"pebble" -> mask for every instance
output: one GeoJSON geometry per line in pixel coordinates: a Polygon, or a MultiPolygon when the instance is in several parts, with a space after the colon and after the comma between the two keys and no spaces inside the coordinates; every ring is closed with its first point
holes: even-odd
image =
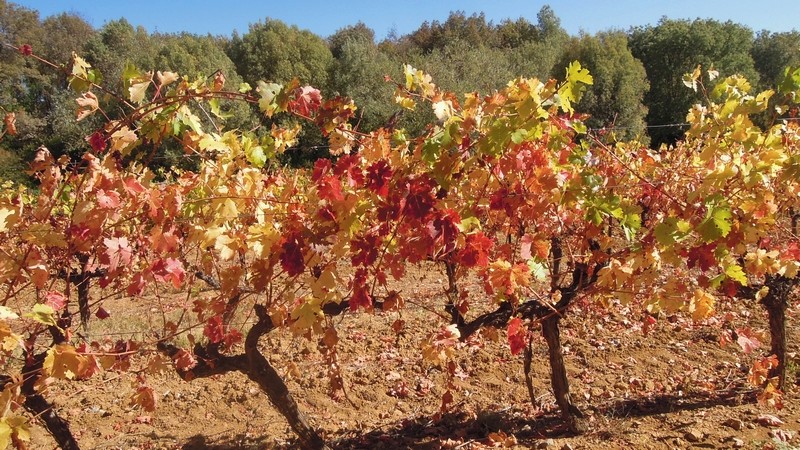
{"type": "Polygon", "coordinates": [[[734,418],[730,418],[723,422],[723,426],[724,425],[737,431],[741,430],[742,429],[744,425],[743,421],[734,418]]]}
{"type": "Polygon", "coordinates": [[[687,441],[695,443],[701,441],[704,437],[703,433],[697,430],[691,430],[686,433],[685,433],[684,437],[687,441]]]}
{"type": "Polygon", "coordinates": [[[539,449],[546,449],[554,445],[554,440],[552,439],[546,439],[548,440],[540,441],[536,444],[536,448],[539,449]]]}

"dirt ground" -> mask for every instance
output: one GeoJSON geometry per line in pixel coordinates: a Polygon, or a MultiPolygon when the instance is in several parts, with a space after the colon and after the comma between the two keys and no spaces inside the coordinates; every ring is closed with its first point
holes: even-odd
{"type": "MultiPolygon", "coordinates": [[[[562,334],[573,399],[588,417],[589,431],[574,436],[562,425],[550,390],[546,348],[541,338],[534,339],[535,390],[539,406],[532,406],[525,383],[521,355],[512,356],[501,330],[498,340],[465,347],[459,353],[454,404],[448,413],[438,416],[445,379],[444,371],[421,360],[421,342],[442,323],[427,308],[441,311],[443,276],[434,272],[420,276],[419,284],[405,291],[409,306],[401,313],[406,325],[403,335],[396,334],[391,327],[399,313],[354,314],[334,319],[340,334],[339,359],[346,384],[346,398],[336,401],[329,397],[325,364],[315,342],[276,331],[262,341],[263,351],[285,377],[301,408],[335,449],[396,449],[477,449],[490,447],[572,449],[663,449],[706,448],[785,449],[800,448],[800,372],[798,307],[789,310],[789,385],[783,410],[758,405],[746,385],[747,372],[755,355],[766,350],[767,344],[746,356],[735,343],[721,348],[719,327],[686,324],[684,318],[662,319],[646,337],[632,314],[594,312],[595,308],[577,305],[562,322],[562,334]]],[[[54,383],[51,388],[58,412],[68,420],[83,449],[259,449],[295,448],[294,436],[283,418],[273,410],[264,394],[242,374],[236,373],[184,382],[171,371],[147,378],[158,395],[158,410],[151,414],[128,406],[134,375],[107,371],[87,381],[54,383]]],[[[751,316],[752,326],[764,326],[763,312],[756,306],[741,303],[725,307],[751,316]]],[[[130,320],[131,300],[120,298],[106,307],[122,323],[130,320]]],[[[31,449],[54,449],[53,440],[40,426],[34,427],[31,449]]],[[[139,302],[143,314],[154,313],[139,302]]]]}

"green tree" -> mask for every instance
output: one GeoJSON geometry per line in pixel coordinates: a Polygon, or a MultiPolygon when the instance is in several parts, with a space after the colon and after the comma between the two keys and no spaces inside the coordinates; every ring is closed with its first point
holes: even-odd
{"type": "Polygon", "coordinates": [[[772,33],[765,30],[758,33],[753,44],[752,55],[756,69],[760,77],[760,90],[776,87],[783,75],[786,67],[800,65],[800,32],[795,31],[780,33],[772,33]]]}
{"type": "Polygon", "coordinates": [[[401,64],[380,51],[374,40],[374,32],[363,24],[363,23],[341,29],[328,38],[334,58],[329,77],[329,85],[332,92],[352,98],[359,107],[359,128],[367,132],[383,125],[399,108],[393,101],[394,85],[385,81],[385,76],[389,75],[395,79],[399,79],[401,64]]]}
{"type": "MultiPolygon", "coordinates": [[[[563,68],[558,66],[569,40],[569,34],[560,26],[560,20],[550,6],[544,5],[537,15],[537,23],[531,31],[520,34],[530,39],[519,39],[518,44],[512,48],[508,50],[508,56],[514,75],[547,79],[553,76],[560,76],[563,68]]],[[[501,31],[507,27],[501,26],[501,31]]]]}
{"type": "MultiPolygon", "coordinates": [[[[630,45],[633,55],[643,62],[650,84],[650,90],[645,96],[645,105],[648,109],[647,122],[649,126],[662,126],[685,122],[686,112],[692,104],[698,101],[700,94],[685,88],[682,82],[682,74],[691,71],[699,64],[706,68],[713,66],[723,76],[740,73],[755,84],[759,80],[751,54],[753,34],[749,28],[729,21],[724,23],[713,20],[672,20],[664,18],[656,25],[636,28],[630,32],[630,45]]],[[[675,125],[649,129],[654,147],[664,143],[672,144],[683,136],[684,129],[675,125]]]]}
{"type": "Polygon", "coordinates": [[[155,57],[159,43],[151,38],[147,31],[142,26],[134,28],[125,18],[109,22],[91,39],[85,44],[85,59],[100,71],[106,81],[105,85],[122,93],[123,82],[122,78],[126,67],[131,64],[141,69],[152,69],[155,64],[155,57]]]}
{"type": "MultiPolygon", "coordinates": [[[[5,136],[0,146],[0,178],[21,182],[25,182],[24,169],[41,137],[45,135],[47,123],[42,116],[42,92],[49,87],[50,79],[39,71],[39,64],[30,58],[26,58],[15,49],[0,44],[0,113],[15,112],[18,136],[5,136]]],[[[38,12],[6,1],[0,0],[0,39],[2,43],[16,46],[29,45],[36,51],[42,49],[41,28],[38,12]]]]}
{"type": "Polygon", "coordinates": [[[502,49],[485,46],[476,46],[469,41],[454,38],[441,48],[436,49],[415,61],[419,68],[432,75],[435,83],[446,90],[461,93],[477,91],[487,94],[505,85],[513,76],[511,68],[506,54],[502,49]]]}
{"type": "Polygon", "coordinates": [[[75,14],[69,13],[63,13],[46,18],[42,23],[41,32],[47,44],[37,51],[44,58],[57,63],[65,63],[70,61],[72,52],[82,53],[85,45],[96,33],[93,27],[81,17],[75,14]]]}
{"type": "Polygon", "coordinates": [[[296,77],[303,83],[312,85],[318,88],[324,88],[327,83],[327,78],[333,57],[327,44],[323,39],[307,30],[301,30],[296,26],[289,26],[278,20],[269,19],[250,25],[249,31],[242,36],[234,35],[229,47],[228,54],[236,66],[239,74],[249,83],[264,80],[279,82],[287,82],[296,77]]]}
{"type": "Polygon", "coordinates": [[[402,39],[410,46],[420,50],[424,53],[428,53],[436,49],[442,49],[454,40],[464,41],[474,46],[497,47],[500,42],[496,28],[492,23],[487,21],[483,13],[468,16],[462,11],[455,11],[450,14],[445,22],[434,21],[430,23],[426,21],[416,30],[402,39]]]}
{"type": "Polygon", "coordinates": [[[589,113],[591,117],[586,122],[589,127],[598,128],[612,126],[616,128],[615,134],[618,139],[625,140],[644,136],[645,128],[645,117],[648,109],[643,105],[643,98],[649,87],[644,67],[640,61],[634,58],[628,46],[628,36],[621,32],[601,32],[594,36],[584,35],[573,39],[561,62],[558,66],[565,67],[572,61],[577,60],[591,72],[595,83],[588,87],[577,108],[581,112],[589,113]]]}

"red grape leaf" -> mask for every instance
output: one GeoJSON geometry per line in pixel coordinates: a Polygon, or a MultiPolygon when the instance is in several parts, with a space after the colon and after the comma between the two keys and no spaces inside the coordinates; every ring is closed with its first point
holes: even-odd
{"type": "Polygon", "coordinates": [[[467,236],[466,241],[465,248],[460,251],[458,255],[458,259],[460,263],[468,267],[476,267],[474,266],[487,267],[489,260],[489,253],[493,246],[493,241],[484,235],[482,231],[478,232],[467,236]]]}
{"type": "Polygon", "coordinates": [[[132,260],[132,250],[126,237],[120,237],[104,238],[104,243],[106,247],[106,250],[103,256],[103,262],[109,266],[109,270],[112,272],[116,271],[119,266],[126,266],[130,264],[132,260]]]}
{"type": "Polygon", "coordinates": [[[511,352],[513,355],[517,355],[521,351],[522,351],[527,343],[528,338],[526,329],[522,327],[522,319],[515,317],[509,321],[507,329],[508,339],[511,352]]]}

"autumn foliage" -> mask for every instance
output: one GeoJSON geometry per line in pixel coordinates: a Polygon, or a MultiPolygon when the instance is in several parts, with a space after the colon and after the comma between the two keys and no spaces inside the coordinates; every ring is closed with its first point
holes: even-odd
{"type": "MultiPolygon", "coordinates": [[[[336,364],[336,324],[330,316],[402,307],[408,266],[436,264],[446,270],[445,309],[451,320],[431,332],[421,356],[453,375],[452,359],[460,341],[481,338],[483,328],[503,328],[512,354],[525,353],[535,331],[545,334],[555,372],[560,352],[557,321],[581,299],[610,309],[617,303],[638,306],[645,330],[666,314],[685,314],[699,324],[712,317],[721,296],[762,301],[793,287],[800,264],[796,230],[789,221],[800,191],[800,136],[795,121],[780,120],[800,88],[800,75],[791,71],[777,91],[754,94],[745,80],[735,76],[718,82],[689,113],[686,139],[673,148],[653,150],[634,142],[607,142],[588,131],[572,108],[593,78],[577,61],[567,68],[564,81],[519,78],[489,95],[442,93],[428,75],[407,65],[394,95],[400,108],[430,108],[436,118],[419,137],[384,129],[367,134],[357,130],[356,105],[344,98],[324,99],[316,88],[299,83],[226,87],[224,75],[195,80],[170,72],[126,71],[127,95],[118,101],[130,109],[123,119],[110,121],[87,137],[86,152],[81,161],[55,157],[42,146],[30,166],[38,184],[35,191],[7,184],[0,198],[0,280],[5,292],[0,314],[0,337],[5,381],[0,447],[25,439],[31,408],[26,398],[47,394],[47,384],[55,380],[80,380],[107,370],[127,370],[135,363],[137,389],[130,402],[146,410],[158,407],[145,369],[160,370],[167,362],[185,379],[237,369],[249,375],[285,415],[307,448],[324,445],[285,399],[271,394],[277,380],[260,378],[256,369],[270,366],[257,350],[258,338],[269,332],[291,333],[327,343],[332,392],[342,388],[336,364]],[[102,303],[115,294],[162,309],[164,320],[141,341],[89,339],[77,331],[109,316],[102,303]],[[331,157],[317,160],[312,169],[286,169],[274,164],[275,155],[292,151],[301,122],[314,123],[329,141],[331,157]],[[219,104],[226,101],[249,102],[263,121],[259,130],[226,130],[219,104]],[[186,156],[198,161],[197,170],[152,171],[147,165],[165,144],[179,143],[186,156]],[[459,288],[467,277],[476,277],[484,288],[480,309],[469,303],[459,288]],[[764,130],[753,124],[751,115],[773,113],[773,124],[764,130]],[[237,329],[237,316],[255,317],[258,321],[237,329]],[[181,297],[180,307],[163,306],[176,297],[181,297]]],[[[77,93],[76,121],[104,111],[98,73],[76,54],[66,76],[77,93]]],[[[749,376],[767,403],[780,404],[780,355],[766,357],[749,376]]],[[[553,381],[566,420],[581,416],[570,400],[565,382],[553,381]]],[[[68,436],[55,418],[46,425],[65,449],[68,436]]],[[[699,69],[685,80],[690,87],[704,90],[706,76],[699,69]]],[[[745,351],[755,350],[745,331],[736,338],[745,351]]],[[[457,392],[449,384],[441,408],[448,408],[457,392]]],[[[13,118],[5,117],[6,133],[15,133],[13,118]]]]}

